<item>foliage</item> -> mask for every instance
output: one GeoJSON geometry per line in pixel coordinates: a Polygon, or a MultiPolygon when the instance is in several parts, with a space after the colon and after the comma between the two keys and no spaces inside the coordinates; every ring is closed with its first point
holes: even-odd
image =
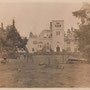
{"type": "Polygon", "coordinates": [[[16,54],[19,47],[19,49],[23,48],[25,50],[26,49],[27,39],[26,37],[22,38],[17,30],[14,25],[10,25],[12,26],[7,26],[7,28],[5,29],[1,29],[0,34],[0,52],[7,52],[8,55],[13,54],[11,55],[15,55],[15,52],[16,54]]]}
{"type": "Polygon", "coordinates": [[[80,10],[73,12],[73,15],[76,16],[76,19],[77,17],[80,21],[79,25],[79,29],[75,32],[76,34],[76,38],[78,38],[79,43],[78,41],[79,49],[83,54],[84,52],[84,55],[88,56],[88,54],[90,54],[89,50],[90,52],[90,47],[88,47],[88,51],[86,47],[89,45],[90,45],[90,4],[85,4],[84,4],[80,10]],[[88,7],[86,6],[88,5],[88,7]]]}

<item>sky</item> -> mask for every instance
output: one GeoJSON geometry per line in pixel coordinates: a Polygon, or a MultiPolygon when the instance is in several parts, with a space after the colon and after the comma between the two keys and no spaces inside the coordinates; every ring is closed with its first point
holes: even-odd
{"type": "Polygon", "coordinates": [[[37,1],[35,0],[32,2],[27,1],[29,0],[23,0],[19,2],[16,0],[15,0],[16,2],[8,0],[6,2],[5,0],[1,0],[0,3],[0,23],[2,22],[4,23],[4,27],[8,26],[6,25],[10,25],[12,24],[12,20],[14,17],[16,24],[15,22],[16,26],[16,27],[18,31],[21,35],[21,36],[25,36],[28,37],[30,32],[34,32],[32,33],[39,35],[41,31],[45,29],[49,29],[50,24],[49,23],[53,20],[64,20],[64,28],[65,32],[69,27],[70,29],[73,25],[73,27],[77,28],[77,21],[76,17],[73,16],[72,12],[73,12],[80,9],[81,8],[83,3],[81,2],[74,2],[76,3],[72,2],[55,2],[55,0],[53,0],[49,2],[47,1],[49,0],[45,0],[48,2],[43,2],[40,0],[37,1]]]}

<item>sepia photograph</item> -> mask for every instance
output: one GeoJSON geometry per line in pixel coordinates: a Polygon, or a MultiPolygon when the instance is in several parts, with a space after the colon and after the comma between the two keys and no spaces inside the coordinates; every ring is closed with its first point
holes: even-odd
{"type": "Polygon", "coordinates": [[[35,0],[0,0],[0,88],[90,88],[90,35],[90,1],[88,0],[35,0]]]}

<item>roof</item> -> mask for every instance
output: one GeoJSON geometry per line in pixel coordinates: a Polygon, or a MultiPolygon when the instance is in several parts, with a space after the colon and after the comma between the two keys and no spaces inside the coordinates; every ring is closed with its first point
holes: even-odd
{"type": "Polygon", "coordinates": [[[29,37],[30,38],[37,38],[37,35],[34,35],[31,31],[29,37]]]}
{"type": "Polygon", "coordinates": [[[51,32],[51,30],[48,30],[46,29],[41,32],[42,33],[47,32],[51,32]]]}
{"type": "Polygon", "coordinates": [[[46,30],[48,29],[44,30],[39,34],[39,36],[44,33],[47,32],[52,32],[52,30],[46,30]]]}

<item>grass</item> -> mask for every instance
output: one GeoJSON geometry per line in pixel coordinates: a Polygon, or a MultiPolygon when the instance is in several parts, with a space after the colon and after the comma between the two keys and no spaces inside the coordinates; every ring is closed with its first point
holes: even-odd
{"type": "MultiPolygon", "coordinates": [[[[33,88],[40,87],[38,88],[55,87],[66,88],[75,87],[75,88],[82,87],[80,88],[85,87],[90,87],[90,71],[89,73],[90,65],[88,64],[64,64],[58,63],[59,67],[65,67],[63,68],[57,68],[56,62],[55,64],[51,63],[51,65],[46,67],[43,65],[39,66],[41,65],[38,64],[40,60],[44,61],[46,60],[45,64],[46,63],[47,63],[46,57],[47,58],[48,57],[42,56],[43,57],[38,56],[40,57],[35,57],[33,58],[33,62],[29,59],[28,61],[23,59],[19,60],[13,59],[14,60],[9,60],[9,63],[5,64],[0,64],[0,87],[5,87],[9,88],[10,87],[14,88],[15,87],[20,88],[18,87],[23,88],[33,88]]],[[[51,61],[55,59],[56,58],[50,58],[51,61]]]]}

